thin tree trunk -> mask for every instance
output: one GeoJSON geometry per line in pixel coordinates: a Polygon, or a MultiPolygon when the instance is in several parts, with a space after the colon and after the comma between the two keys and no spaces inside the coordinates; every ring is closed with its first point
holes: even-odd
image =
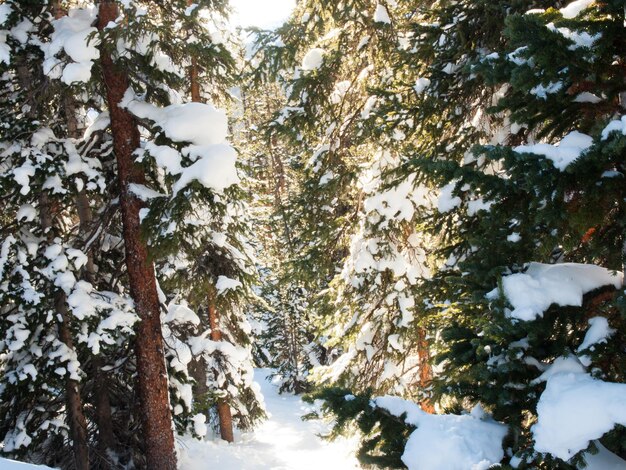
{"type": "MultiPolygon", "coordinates": [[[[201,354],[199,357],[194,357],[190,363],[188,368],[190,376],[194,379],[195,383],[194,397],[206,398],[208,393],[207,380],[207,362],[201,354]]],[[[191,66],[189,71],[190,87],[190,94],[193,102],[201,102],[200,90],[200,86],[198,78],[198,69],[196,57],[191,58],[191,66]]],[[[192,4],[194,0],[188,0],[188,5],[192,4]]]]}
{"type": "MultiPolygon", "coordinates": [[[[66,397],[68,409],[68,418],[72,442],[75,466],[76,470],[90,470],[87,425],[79,389],[79,385],[77,381],[69,378],[69,371],[66,386],[66,397]]],[[[61,316],[62,320],[59,326],[59,335],[61,340],[70,350],[74,350],[73,342],[68,322],[68,311],[65,293],[61,291],[55,295],[56,310],[61,316]]]]}
{"type": "MultiPolygon", "coordinates": [[[[66,386],[67,417],[71,435],[75,466],[76,470],[89,470],[89,453],[88,444],[87,425],[77,380],[70,379],[68,374],[66,386]]],[[[55,307],[61,318],[61,322],[58,326],[59,338],[71,351],[75,351],[71,334],[68,323],[68,313],[65,293],[59,290],[55,295],[55,307]]],[[[54,209],[45,192],[40,195],[40,222],[43,233],[52,228],[54,220],[54,209]]],[[[26,66],[17,66],[19,80],[22,87],[27,90],[31,84],[32,78],[26,66]]],[[[31,102],[29,114],[36,118],[38,105],[34,94],[30,93],[29,99],[31,102]]],[[[49,238],[53,235],[49,233],[49,238]]]]}
{"type": "MultiPolygon", "coordinates": [[[[224,399],[218,399],[217,408],[221,438],[229,442],[233,442],[234,438],[232,418],[232,413],[229,405],[224,399]]],[[[206,384],[206,363],[201,358],[196,365],[194,363],[191,371],[193,377],[198,385],[197,388],[198,393],[204,392],[205,396],[208,391],[206,384]],[[203,386],[199,384],[203,381],[203,386]]],[[[190,71],[190,91],[192,102],[201,102],[200,85],[198,78],[198,68],[196,59],[192,57],[190,71]]],[[[222,341],[222,334],[219,328],[219,315],[214,305],[214,301],[210,298],[208,309],[211,332],[210,336],[213,341],[222,341]]],[[[193,3],[192,0],[188,0],[188,4],[193,3]]]]}
{"type": "MultiPolygon", "coordinates": [[[[98,452],[100,456],[100,465],[106,468],[110,468],[109,452],[115,452],[115,441],[112,414],[108,387],[105,374],[102,370],[103,362],[100,357],[95,357],[92,363],[93,369],[95,375],[94,392],[95,419],[98,431],[98,452]]],[[[76,207],[79,219],[79,238],[84,241],[88,234],[93,220],[93,215],[88,198],[84,189],[76,196],[76,207]]],[[[69,137],[76,139],[80,138],[80,131],[76,117],[76,107],[73,98],[69,96],[64,100],[65,119],[67,124],[69,137]]],[[[88,261],[82,274],[84,279],[93,284],[96,277],[96,272],[91,249],[86,253],[88,261]]]]}
{"type": "MultiPolygon", "coordinates": [[[[234,442],[234,436],[231,410],[229,405],[224,399],[218,399],[217,408],[220,426],[220,435],[222,439],[228,442],[234,442]]],[[[222,333],[219,326],[219,316],[212,299],[209,302],[208,312],[211,331],[210,336],[213,341],[222,341],[222,333]]]]}
{"type": "MultiPolygon", "coordinates": [[[[430,364],[430,357],[429,344],[426,337],[427,333],[424,328],[418,328],[417,335],[418,356],[419,368],[419,387],[423,390],[427,389],[431,384],[433,376],[432,372],[432,368],[430,364]]],[[[435,412],[434,406],[430,400],[426,398],[420,401],[420,405],[423,410],[431,414],[435,412]]]]}
{"type": "MultiPolygon", "coordinates": [[[[113,136],[113,146],[117,161],[120,190],[120,200],[130,292],[140,319],[136,332],[136,347],[138,386],[147,465],[150,470],[176,470],[176,461],[164,347],[160,319],[160,309],[153,264],[149,261],[147,247],[141,237],[139,213],[143,203],[129,190],[129,184],[145,184],[145,175],[139,166],[134,163],[133,152],[139,147],[140,137],[137,123],[133,116],[119,105],[128,87],[128,76],[114,64],[107,49],[103,47],[101,51],[101,63],[107,98],[113,136]]],[[[118,18],[118,8],[114,1],[106,0],[99,3],[98,29],[102,30],[110,22],[118,18]]]]}
{"type": "MultiPolygon", "coordinates": [[[[70,378],[68,371],[65,390],[65,395],[67,406],[67,419],[71,435],[75,470],[90,470],[87,427],[78,381],[70,378]]],[[[69,327],[69,316],[65,293],[60,289],[54,295],[55,309],[61,318],[58,328],[59,337],[68,349],[75,352],[72,336],[69,327]]],[[[50,242],[53,235],[51,231],[57,210],[49,199],[46,193],[41,193],[40,198],[40,223],[44,233],[48,231],[47,236],[50,242]]]]}

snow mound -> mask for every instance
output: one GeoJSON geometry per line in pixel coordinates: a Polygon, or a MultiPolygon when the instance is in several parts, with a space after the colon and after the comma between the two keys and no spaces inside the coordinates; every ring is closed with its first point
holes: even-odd
{"type": "Polygon", "coordinates": [[[501,461],[504,456],[502,442],[507,433],[507,427],[494,421],[481,419],[483,414],[480,410],[464,415],[429,414],[420,409],[418,405],[396,397],[387,396],[374,399],[376,406],[385,409],[396,417],[406,413],[405,421],[418,427],[410,436],[406,444],[402,460],[410,470],[483,470],[501,461]]]}
{"type": "Polygon", "coordinates": [[[174,196],[182,189],[193,181],[199,181],[203,186],[217,191],[221,191],[230,186],[239,183],[239,180],[236,169],[236,161],[237,155],[235,150],[230,146],[226,144],[216,144],[218,145],[198,146],[191,146],[187,148],[189,154],[198,159],[193,164],[183,169],[178,180],[172,187],[174,196]]]}
{"type": "Polygon", "coordinates": [[[379,22],[383,23],[390,24],[391,22],[387,9],[382,5],[377,3],[373,18],[375,22],[379,22]]]}
{"type": "Polygon", "coordinates": [[[69,10],[68,15],[53,21],[54,32],[52,33],[50,43],[41,46],[44,53],[45,59],[43,66],[45,74],[52,78],[59,79],[68,85],[76,82],[83,83],[90,81],[93,61],[99,58],[99,39],[93,36],[97,31],[96,27],[91,26],[95,20],[97,12],[94,7],[82,9],[76,8],[69,10]],[[66,65],[56,56],[63,51],[74,61],[66,65]]]}
{"type": "Polygon", "coordinates": [[[583,11],[593,4],[595,0],[577,0],[570,3],[565,7],[559,10],[563,17],[567,19],[572,19],[576,17],[583,11]]]}
{"type": "Polygon", "coordinates": [[[624,135],[626,135],[626,116],[622,116],[619,120],[614,120],[610,122],[603,130],[601,136],[602,140],[606,140],[611,132],[616,132],[614,131],[620,132],[624,135]]]}
{"type": "MultiPolygon", "coordinates": [[[[518,273],[506,276],[502,280],[504,294],[514,309],[508,313],[509,317],[521,320],[528,321],[541,317],[546,310],[553,304],[561,306],[581,306],[584,294],[604,286],[612,285],[618,289],[623,283],[623,274],[619,272],[614,272],[600,266],[574,263],[550,264],[536,263],[532,262],[524,273],[518,273]]],[[[492,298],[497,295],[497,291],[493,291],[488,294],[488,298],[492,298]]]]}

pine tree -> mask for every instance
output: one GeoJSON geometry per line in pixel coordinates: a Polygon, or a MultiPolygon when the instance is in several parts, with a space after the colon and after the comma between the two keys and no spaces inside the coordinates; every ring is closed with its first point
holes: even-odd
{"type": "MultiPolygon", "coordinates": [[[[86,103],[74,99],[74,90],[61,82],[48,79],[44,59],[49,50],[44,44],[54,44],[56,26],[75,21],[79,25],[93,21],[87,10],[67,20],[58,2],[43,4],[34,3],[27,5],[5,4],[6,22],[15,26],[7,43],[10,47],[2,77],[6,98],[3,110],[3,163],[2,184],[7,217],[3,226],[3,329],[6,339],[3,357],[3,422],[4,452],[42,460],[50,464],[83,468],[105,464],[110,460],[105,451],[115,444],[103,437],[122,413],[118,412],[114,419],[106,408],[110,395],[94,375],[112,359],[113,347],[128,342],[136,317],[127,299],[115,288],[111,270],[103,263],[96,272],[93,252],[101,248],[107,228],[103,222],[101,235],[88,237],[90,205],[102,204],[108,178],[106,146],[96,125],[83,133],[83,121],[78,112],[86,103]],[[105,452],[97,456],[94,452],[97,444],[105,452]],[[93,419],[92,410],[102,419],[93,419]]],[[[123,420],[128,430],[130,422],[126,416],[123,420]]],[[[119,458],[129,460],[131,456],[119,454],[119,458]]]]}
{"type": "MultiPolygon", "coordinates": [[[[623,72],[618,57],[622,56],[623,5],[612,3],[575,2],[564,8],[530,11],[528,3],[509,10],[509,5],[490,2],[489,9],[477,10],[472,2],[443,3],[428,12],[433,21],[418,25],[413,47],[407,47],[405,68],[398,68],[410,94],[404,102],[415,127],[406,139],[414,146],[414,157],[404,168],[426,187],[440,187],[438,199],[423,219],[423,228],[437,242],[434,275],[420,288],[431,328],[438,333],[435,362],[440,369],[433,381],[432,399],[445,411],[461,413],[478,404],[509,429],[501,462],[516,468],[582,468],[600,444],[623,456],[623,430],[618,421],[606,426],[600,442],[591,442],[596,435],[565,451],[555,448],[548,435],[568,434],[566,430],[551,428],[544,415],[562,403],[553,395],[564,379],[593,384],[597,391],[623,387],[622,360],[618,352],[623,345],[623,288],[620,274],[611,274],[623,264],[623,185],[611,178],[621,174],[623,72]],[[553,282],[564,292],[581,282],[578,271],[589,283],[579,289],[574,300],[564,300],[547,287],[553,282]],[[549,291],[545,305],[532,302],[549,291]],[[567,263],[552,266],[544,263],[561,262],[564,254],[567,263]],[[411,108],[415,94],[421,106],[411,108]]],[[[352,400],[337,400],[330,392],[325,396],[331,408],[357,419],[362,408],[350,409],[352,400]]],[[[371,431],[371,441],[364,441],[364,449],[374,454],[394,442],[391,437],[371,431]]],[[[420,464],[419,455],[402,459],[409,467],[420,464]]],[[[536,7],[564,6],[545,2],[536,7]]],[[[576,428],[585,429],[584,420],[576,428]]]]}

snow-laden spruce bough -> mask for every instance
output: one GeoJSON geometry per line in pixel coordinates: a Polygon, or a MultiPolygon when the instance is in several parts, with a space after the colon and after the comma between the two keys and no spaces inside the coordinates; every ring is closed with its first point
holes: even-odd
{"type": "MultiPolygon", "coordinates": [[[[304,392],[335,420],[333,433],[360,429],[359,461],[382,468],[477,470],[489,468],[625,469],[626,390],[624,266],[626,262],[626,109],[624,11],[622,0],[557,2],[389,1],[298,2],[289,21],[275,31],[257,32],[255,46],[245,45],[227,29],[227,1],[6,1],[0,5],[0,356],[0,449],[3,455],[59,468],[207,468],[213,455],[238,468],[306,468],[295,456],[300,445],[275,426],[293,429],[296,438],[310,441],[317,424],[293,423],[305,407],[297,397],[277,397],[266,382],[263,388],[277,415],[259,427],[265,415],[261,388],[254,380],[253,365],[275,367],[258,373],[286,391],[304,392]],[[244,441],[230,445],[216,443],[218,430],[223,439],[244,441]]],[[[356,465],[352,456],[332,462],[332,452],[343,452],[349,440],[322,449],[331,469],[356,465]]]]}

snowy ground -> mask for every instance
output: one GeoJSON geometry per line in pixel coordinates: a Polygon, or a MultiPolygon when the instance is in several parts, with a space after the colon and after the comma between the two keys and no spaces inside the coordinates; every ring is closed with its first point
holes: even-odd
{"type": "Polygon", "coordinates": [[[237,435],[235,444],[228,444],[223,441],[199,441],[191,439],[183,439],[179,442],[180,446],[179,469],[184,470],[205,470],[208,461],[213,467],[223,470],[348,470],[360,468],[354,455],[357,441],[344,439],[328,443],[317,436],[328,428],[323,422],[302,421],[301,416],[311,411],[311,405],[302,402],[299,397],[287,394],[278,395],[276,385],[265,380],[270,369],[257,369],[254,376],[262,389],[269,418],[253,432],[237,435]]]}

